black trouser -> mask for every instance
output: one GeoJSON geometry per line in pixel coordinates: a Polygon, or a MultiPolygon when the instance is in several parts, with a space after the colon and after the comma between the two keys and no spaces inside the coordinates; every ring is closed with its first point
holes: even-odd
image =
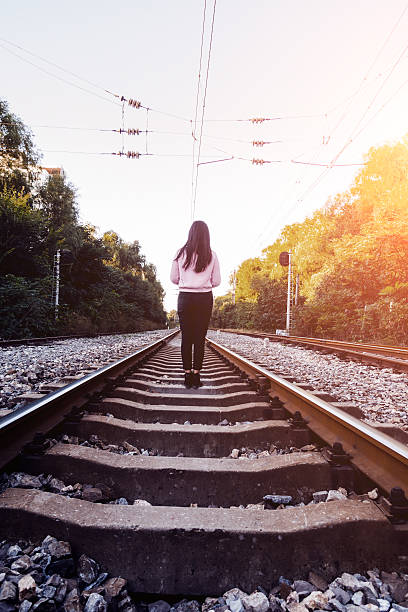
{"type": "Polygon", "coordinates": [[[213,302],[213,297],[212,292],[184,292],[180,291],[178,298],[178,312],[182,336],[181,347],[183,366],[184,370],[189,370],[191,369],[200,370],[203,362],[205,337],[211,315],[213,302]],[[194,347],[194,359],[192,360],[193,345],[194,347]]]}

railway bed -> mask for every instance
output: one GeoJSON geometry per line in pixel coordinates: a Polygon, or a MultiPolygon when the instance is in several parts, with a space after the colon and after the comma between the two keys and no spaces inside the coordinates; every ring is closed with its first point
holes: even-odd
{"type": "Polygon", "coordinates": [[[324,354],[304,346],[285,345],[241,334],[209,332],[211,337],[265,368],[317,394],[331,402],[352,403],[354,407],[354,415],[366,420],[370,425],[374,425],[395,436],[408,445],[408,414],[405,409],[408,402],[408,379],[406,373],[395,373],[389,368],[383,369],[373,364],[362,364],[353,360],[340,358],[336,355],[324,354]]]}
{"type": "Polygon", "coordinates": [[[334,354],[343,359],[355,361],[371,365],[375,365],[381,368],[390,368],[397,372],[408,373],[408,348],[400,346],[372,345],[355,342],[351,342],[309,337],[289,336],[267,333],[242,330],[228,329],[220,329],[220,331],[257,338],[267,339],[272,342],[280,342],[286,344],[298,346],[302,346],[306,348],[328,354],[334,354]]]}
{"type": "Polygon", "coordinates": [[[282,575],[304,578],[313,570],[320,570],[329,580],[342,571],[360,571],[362,567],[406,568],[408,545],[408,504],[402,490],[408,490],[408,447],[367,425],[338,405],[268,372],[213,341],[207,341],[201,389],[184,389],[177,332],[58,390],[28,406],[19,409],[0,420],[0,459],[8,486],[0,496],[0,537],[42,538],[49,534],[71,543],[75,556],[85,553],[99,561],[104,571],[127,578],[131,589],[137,593],[218,595],[235,586],[250,592],[259,585],[271,590],[282,575]],[[365,494],[376,486],[381,494],[375,501],[365,494]]]}

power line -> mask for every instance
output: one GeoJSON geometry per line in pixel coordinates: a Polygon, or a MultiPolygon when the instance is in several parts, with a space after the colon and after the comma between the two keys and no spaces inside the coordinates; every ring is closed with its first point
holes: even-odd
{"type": "Polygon", "coordinates": [[[329,168],[336,167],[361,166],[366,164],[367,162],[348,163],[340,164],[332,164],[331,162],[327,163],[304,162],[303,161],[289,160],[292,162],[290,163],[299,164],[313,166],[321,166],[329,168]]]}
{"type": "MultiPolygon", "coordinates": [[[[385,39],[381,47],[375,56],[360,84],[360,85],[354,93],[349,100],[350,104],[357,96],[361,91],[366,83],[369,75],[375,64],[397,28],[403,17],[408,9],[408,4],[407,4],[395,23],[391,30],[385,39]]],[[[333,134],[339,126],[343,121],[347,114],[348,110],[346,110],[333,129],[330,136],[329,135],[327,143],[333,134]]]]}
{"type": "MultiPolygon", "coordinates": [[[[32,129],[59,129],[77,131],[79,131],[113,132],[122,133],[124,128],[91,128],[79,126],[67,126],[57,125],[41,124],[37,125],[36,124],[28,126],[32,129]]],[[[149,130],[151,129],[144,130],[137,128],[125,128],[124,133],[127,135],[138,135],[148,133],[163,135],[175,135],[191,137],[191,134],[184,132],[179,132],[155,130],[149,130]]],[[[15,122],[0,121],[0,125],[15,125],[15,122]]]]}
{"type": "MultiPolygon", "coordinates": [[[[286,219],[292,212],[315,188],[327,175],[333,167],[337,166],[336,162],[344,151],[351,143],[354,139],[358,137],[371,121],[400,90],[408,81],[404,83],[392,97],[378,109],[374,116],[356,133],[355,132],[374,103],[376,99],[405,53],[408,47],[407,45],[392,66],[388,74],[382,83],[363,114],[353,129],[349,138],[337,154],[306,190],[300,196],[289,210],[285,216],[286,219]]],[[[363,85],[376,62],[398,26],[402,19],[408,9],[408,4],[404,9],[393,26],[391,30],[373,61],[370,65],[357,91],[353,94],[352,99],[361,91],[363,85]]],[[[330,140],[331,136],[346,116],[345,112],[340,120],[336,125],[329,136],[328,141],[330,140]]],[[[267,222],[267,227],[269,227],[271,220],[276,216],[275,215],[267,222]]],[[[311,163],[303,165],[313,165],[311,163]]]]}
{"type": "Polygon", "coordinates": [[[43,150],[44,153],[60,153],[67,154],[90,155],[95,155],[114,156],[125,157],[129,159],[138,159],[143,156],[149,156],[154,155],[149,153],[141,153],[133,151],[129,151],[109,152],[101,152],[81,151],[59,150],[43,150]]]}
{"type": "Polygon", "coordinates": [[[205,28],[206,13],[206,9],[207,5],[206,0],[204,0],[204,6],[202,24],[200,52],[199,67],[197,89],[196,101],[195,108],[194,123],[192,131],[193,145],[192,167],[191,182],[191,216],[193,217],[194,184],[195,166],[195,151],[197,139],[196,138],[197,119],[198,113],[198,108],[201,78],[202,61],[204,40],[205,28]]]}
{"type": "Polygon", "coordinates": [[[357,129],[361,124],[363,120],[372,107],[375,101],[394,71],[397,66],[407,51],[408,49],[408,43],[403,49],[401,53],[393,65],[390,71],[386,77],[369,103],[365,111],[353,129],[348,140],[346,142],[338,154],[335,156],[334,161],[336,161],[348,146],[352,143],[354,138],[362,132],[362,129],[356,135],[355,133],[357,129]]]}
{"type": "Polygon", "coordinates": [[[60,70],[86,83],[109,94],[112,93],[100,85],[96,84],[89,80],[71,71],[66,69],[55,63],[19,45],[1,37],[0,36],[0,40],[19,49],[32,56],[35,57],[48,64],[55,67],[60,70]]]}
{"type": "Polygon", "coordinates": [[[206,162],[200,162],[199,166],[200,165],[203,165],[215,163],[230,161],[234,159],[236,159],[232,156],[228,158],[214,160],[206,162]]]}
{"type": "MultiPolygon", "coordinates": [[[[367,114],[390,77],[406,52],[408,48],[408,43],[392,66],[391,69],[370,101],[366,109],[353,129],[348,139],[338,153],[333,158],[327,171],[324,171],[313,184],[312,188],[308,188],[306,195],[319,183],[321,179],[325,177],[328,172],[348,146],[353,142],[354,135],[356,130],[360,125],[364,118],[367,114]]],[[[379,52],[376,55],[375,59],[372,63],[366,75],[367,76],[396,29],[408,8],[408,4],[403,11],[387,37],[379,52]]],[[[302,200],[305,196],[303,195],[300,200],[302,200]]],[[[356,134],[359,135],[362,130],[356,134]]]]}
{"type": "MultiPolygon", "coordinates": [[[[35,129],[58,129],[84,131],[111,132],[125,133],[127,135],[138,135],[148,133],[163,135],[176,135],[180,136],[191,137],[191,133],[155,130],[144,130],[137,128],[130,128],[123,130],[123,128],[116,129],[110,128],[93,128],[73,126],[66,126],[42,124],[40,125],[31,125],[30,128],[35,129]]],[[[298,141],[303,139],[288,139],[269,141],[255,141],[229,138],[218,136],[203,134],[203,138],[219,140],[244,144],[248,144],[254,146],[261,146],[275,144],[281,144],[289,142],[298,141]]],[[[0,125],[14,125],[14,122],[10,122],[0,121],[0,125]]],[[[146,109],[147,113],[152,109],[146,109]]]]}
{"type": "Polygon", "coordinates": [[[80,90],[84,92],[94,96],[109,103],[113,104],[118,105],[117,103],[96,93],[92,91],[65,79],[55,74],[36,64],[28,59],[23,57],[0,43],[0,47],[7,51],[9,53],[27,63],[33,66],[39,70],[52,77],[56,79],[80,90]]]}
{"type": "MultiPolygon", "coordinates": [[[[289,211],[289,215],[299,203],[304,200],[305,197],[310,194],[313,190],[330,171],[330,169],[336,165],[336,162],[342,154],[354,140],[354,139],[360,135],[374,117],[372,117],[356,134],[355,132],[367,114],[398,64],[408,49],[408,44],[407,44],[393,65],[390,71],[376,92],[374,96],[370,101],[362,116],[354,127],[349,137],[341,149],[334,157],[328,166],[306,190],[289,211]]],[[[379,109],[378,109],[374,116],[376,116],[385,105],[384,105],[379,109]]]]}
{"type": "Polygon", "coordinates": [[[113,92],[108,89],[89,80],[71,71],[66,69],[59,65],[17,44],[0,37],[0,40],[33,56],[65,73],[70,75],[114,97],[121,102],[115,102],[79,85],[78,85],[51,72],[8,48],[0,43],[0,47],[9,53],[31,65],[48,75],[69,85],[101,99],[119,106],[125,101],[130,106],[134,108],[147,108],[153,112],[191,123],[190,119],[149,107],[144,106],[138,101],[132,98],[127,98],[113,92]]]}
{"type": "Polygon", "coordinates": [[[221,119],[208,119],[204,122],[249,122],[255,124],[260,124],[266,122],[273,121],[290,120],[294,119],[317,118],[321,117],[325,115],[325,113],[318,113],[320,114],[302,115],[291,115],[271,117],[259,117],[247,118],[233,119],[229,118],[221,119]]]}
{"type": "Polygon", "coordinates": [[[370,118],[366,123],[354,137],[354,139],[358,137],[362,131],[364,131],[366,128],[371,122],[395,97],[408,83],[408,78],[407,80],[403,82],[395,92],[384,102],[370,118]]]}
{"type": "Polygon", "coordinates": [[[200,132],[196,171],[195,184],[191,215],[192,219],[194,219],[195,213],[195,209],[197,193],[198,179],[200,163],[201,150],[202,140],[203,124],[204,120],[206,99],[208,83],[209,71],[211,55],[214,27],[216,6],[217,0],[214,0],[211,28],[209,47],[204,91],[202,109],[200,132]]]}
{"type": "MultiPolygon", "coordinates": [[[[197,162],[202,165],[224,161],[238,160],[250,162],[254,165],[276,164],[287,163],[300,163],[306,165],[318,166],[327,168],[351,166],[359,166],[366,165],[367,162],[342,164],[335,164],[333,166],[329,163],[297,162],[293,160],[270,160],[258,158],[248,158],[229,154],[230,157],[219,160],[213,160],[209,162],[197,162]]],[[[131,151],[109,152],[72,151],[68,150],[46,150],[45,148],[44,153],[61,153],[78,154],[101,155],[112,155],[125,156],[129,158],[138,158],[142,156],[167,157],[192,157],[192,154],[176,154],[172,153],[168,154],[152,153],[139,153],[131,151]]],[[[228,154],[228,152],[218,149],[220,151],[228,154]]],[[[204,158],[213,157],[211,156],[204,156],[204,158]]]]}
{"type": "MultiPolygon", "coordinates": [[[[122,152],[124,151],[114,152],[102,152],[82,151],[60,150],[51,150],[43,149],[42,152],[45,153],[56,153],[86,155],[97,155],[114,156],[125,157],[135,159],[148,156],[152,157],[169,158],[191,158],[191,153],[183,154],[178,154],[172,153],[168,154],[154,153],[141,153],[132,151],[122,152]]],[[[210,158],[213,156],[207,155],[206,156],[202,156],[202,158],[210,158]]],[[[212,163],[216,161],[225,161],[223,160],[214,160],[212,163]]],[[[228,159],[235,159],[232,155],[232,157],[228,159]]]]}

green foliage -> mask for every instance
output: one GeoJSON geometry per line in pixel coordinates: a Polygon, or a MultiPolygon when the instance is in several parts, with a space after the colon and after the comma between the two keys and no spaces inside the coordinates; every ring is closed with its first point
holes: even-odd
{"type": "Polygon", "coordinates": [[[77,246],[79,238],[78,233],[80,229],[78,225],[78,211],[76,201],[76,195],[74,187],[66,181],[63,176],[55,175],[51,175],[40,187],[38,191],[37,202],[44,218],[48,229],[47,238],[47,250],[51,258],[58,248],[63,249],[73,249],[77,246]]]}
{"type": "Polygon", "coordinates": [[[6,103],[0,102],[0,336],[7,338],[58,333],[91,333],[117,331],[135,331],[163,327],[166,321],[163,305],[163,288],[157,279],[155,267],[145,261],[139,242],[125,243],[114,231],[108,232],[101,238],[97,236],[94,227],[81,225],[78,220],[78,208],[75,188],[62,176],[52,176],[42,183],[37,180],[40,173],[37,164],[39,158],[32,143],[30,134],[21,121],[9,112],[6,103]],[[51,304],[53,262],[57,249],[61,250],[60,273],[60,304],[58,320],[54,321],[54,310],[51,304]]]}
{"type": "Polygon", "coordinates": [[[51,289],[50,278],[31,280],[8,274],[0,277],[0,337],[7,338],[44,336],[55,332],[56,328],[53,319],[53,312],[50,301],[51,289]]]}
{"type": "Polygon", "coordinates": [[[142,276],[145,263],[145,259],[140,252],[140,245],[137,240],[130,244],[125,242],[113,231],[103,233],[102,241],[107,253],[107,258],[106,263],[116,268],[125,272],[130,272],[134,275],[142,276]]]}
{"type": "MultiPolygon", "coordinates": [[[[295,334],[344,339],[408,344],[408,139],[404,141],[370,150],[364,165],[348,191],[337,195],[305,221],[286,226],[277,240],[265,249],[260,257],[244,261],[238,270],[236,292],[241,301],[254,304],[253,316],[246,326],[271,331],[276,327],[283,327],[286,308],[285,290],[287,269],[279,265],[279,252],[291,250],[293,255],[294,273],[300,276],[300,303],[294,308],[295,334]]],[[[221,297],[215,314],[219,321],[236,321],[221,297]]]]}
{"type": "Polygon", "coordinates": [[[29,196],[4,189],[0,194],[0,274],[8,273],[24,277],[34,277],[46,271],[46,257],[44,253],[44,244],[47,232],[44,218],[40,211],[34,210],[29,203],[29,196]]]}
{"type": "Polygon", "coordinates": [[[253,284],[258,295],[258,299],[254,310],[253,321],[255,328],[275,333],[276,329],[285,328],[285,320],[287,293],[287,284],[285,280],[277,280],[266,277],[259,277],[254,279],[253,284]]]}
{"type": "Polygon", "coordinates": [[[210,326],[216,328],[236,328],[241,329],[253,327],[253,318],[255,306],[253,303],[239,300],[233,305],[232,298],[232,294],[227,294],[229,295],[216,297],[214,301],[214,305],[211,319],[210,326]]]}
{"type": "Polygon", "coordinates": [[[29,193],[32,183],[38,174],[39,170],[37,165],[40,157],[33,144],[31,133],[19,118],[9,112],[8,104],[4,100],[0,100],[0,191],[6,188],[21,192],[29,193]]]}
{"type": "Polygon", "coordinates": [[[179,326],[179,320],[177,310],[173,309],[167,313],[167,324],[170,329],[172,329],[179,326]]]}

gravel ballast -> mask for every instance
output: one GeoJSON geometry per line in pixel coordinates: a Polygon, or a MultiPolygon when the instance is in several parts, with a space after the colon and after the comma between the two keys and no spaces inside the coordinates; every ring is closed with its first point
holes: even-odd
{"type": "Polygon", "coordinates": [[[228,590],[219,597],[214,597],[210,592],[207,597],[182,599],[174,597],[169,602],[153,595],[136,595],[129,593],[126,577],[110,576],[97,561],[83,554],[77,559],[73,554],[70,544],[49,535],[41,542],[3,540],[0,544],[0,611],[5,612],[59,612],[211,612],[311,612],[317,610],[340,612],[408,612],[408,574],[373,569],[364,573],[344,573],[334,578],[318,568],[302,580],[281,576],[278,584],[271,589],[266,590],[261,586],[254,586],[255,590],[249,594],[236,587],[228,590]]]}
{"type": "Polygon", "coordinates": [[[292,376],[302,382],[309,383],[317,391],[323,391],[335,397],[337,401],[345,401],[352,402],[362,410],[368,422],[390,423],[408,431],[408,375],[404,373],[395,373],[391,369],[345,361],[334,355],[319,353],[307,348],[291,346],[278,342],[271,342],[256,338],[224,332],[209,331],[207,336],[250,360],[260,362],[264,368],[277,375],[292,376]]]}
{"type": "Polygon", "coordinates": [[[39,391],[42,384],[58,382],[62,377],[78,375],[87,368],[96,369],[102,367],[111,360],[117,359],[128,354],[169,334],[169,330],[166,329],[119,335],[101,336],[94,338],[79,338],[57,341],[45,345],[33,346],[29,345],[1,348],[0,371],[0,408],[18,408],[21,404],[15,402],[15,397],[25,393],[39,391]]]}

